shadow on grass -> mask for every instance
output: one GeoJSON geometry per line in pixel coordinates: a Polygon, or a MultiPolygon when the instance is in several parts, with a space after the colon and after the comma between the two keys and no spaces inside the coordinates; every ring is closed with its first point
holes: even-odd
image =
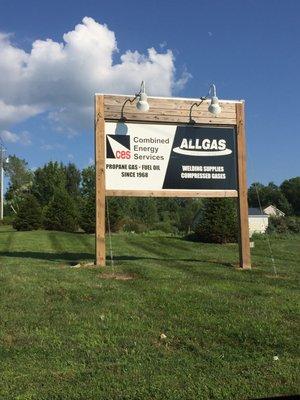
{"type": "Polygon", "coordinates": [[[285,396],[276,396],[272,397],[256,398],[252,400],[273,400],[271,399],[276,400],[299,400],[300,396],[300,395],[289,395],[285,396]]]}
{"type": "MultiPolygon", "coordinates": [[[[221,262],[212,260],[208,260],[191,258],[169,258],[167,257],[163,258],[159,257],[141,256],[129,256],[123,255],[125,256],[116,256],[115,255],[114,260],[118,261],[137,261],[142,260],[159,261],[170,262],[168,261],[187,262],[195,262],[200,263],[215,264],[224,266],[233,268],[234,266],[235,265],[229,262],[221,262]]],[[[107,257],[106,257],[107,260],[111,258],[107,257]]]]}
{"type": "MultiPolygon", "coordinates": [[[[41,260],[52,261],[57,261],[78,262],[84,260],[94,260],[94,254],[85,252],[76,253],[60,252],[55,253],[43,252],[22,251],[24,252],[11,251],[13,252],[0,252],[0,256],[4,257],[25,258],[37,259],[41,260]]],[[[172,261],[177,262],[192,262],[222,265],[223,266],[231,268],[235,266],[229,262],[223,262],[211,260],[207,260],[191,258],[174,258],[162,257],[140,256],[122,255],[124,256],[114,256],[114,261],[139,261],[144,260],[164,262],[168,262],[172,261]]],[[[109,262],[110,258],[111,257],[107,256],[106,258],[109,262]]]]}
{"type": "Polygon", "coordinates": [[[41,260],[52,261],[65,261],[74,262],[84,260],[89,260],[94,258],[94,254],[81,252],[82,253],[75,253],[61,252],[55,253],[39,252],[25,251],[21,252],[14,251],[10,252],[0,252],[0,256],[6,257],[25,258],[37,259],[41,260]]]}

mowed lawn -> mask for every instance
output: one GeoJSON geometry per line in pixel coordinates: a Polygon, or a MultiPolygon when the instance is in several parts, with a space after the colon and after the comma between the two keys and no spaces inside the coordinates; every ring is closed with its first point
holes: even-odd
{"type": "Polygon", "coordinates": [[[217,245],[193,243],[165,235],[114,234],[112,238],[114,267],[108,266],[104,271],[91,267],[72,268],[77,261],[93,261],[94,239],[92,235],[40,231],[32,232],[16,232],[8,227],[1,227],[0,234],[1,279],[0,328],[0,399],[103,399],[107,400],[180,399],[249,399],[299,393],[298,312],[297,272],[300,260],[300,235],[271,238],[278,273],[275,277],[266,239],[256,240],[252,253],[254,268],[251,272],[233,269],[238,257],[236,245],[217,245]],[[133,279],[109,279],[114,274],[120,278],[133,279]]]}

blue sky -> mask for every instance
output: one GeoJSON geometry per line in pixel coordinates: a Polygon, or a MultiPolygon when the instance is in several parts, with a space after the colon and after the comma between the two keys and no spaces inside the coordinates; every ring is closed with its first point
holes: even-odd
{"type": "Polygon", "coordinates": [[[0,118],[2,98],[5,113],[0,130],[8,151],[26,159],[32,167],[37,167],[51,159],[65,162],[72,161],[82,168],[88,165],[93,157],[93,135],[91,109],[93,91],[134,93],[138,88],[138,82],[145,77],[152,95],[173,95],[185,97],[199,97],[206,94],[209,83],[216,82],[219,97],[225,99],[246,99],[248,158],[248,181],[274,182],[278,184],[285,179],[299,175],[300,130],[297,118],[300,114],[297,100],[300,92],[299,74],[300,60],[300,2],[296,0],[223,0],[205,1],[201,0],[171,1],[83,1],[70,0],[34,1],[0,0],[0,32],[11,35],[2,37],[2,57],[0,48],[0,74],[2,63],[4,69],[0,78],[0,118]],[[79,23],[83,28],[80,34],[71,34],[67,38],[69,48],[59,48],[59,43],[64,43],[63,34],[72,32],[79,23]],[[24,118],[6,117],[11,110],[24,118]],[[29,77],[21,70],[28,61],[29,77]],[[157,50],[151,58],[148,53],[149,47],[157,50]],[[88,60],[89,65],[81,68],[82,60],[88,60]],[[113,70],[108,62],[121,66],[113,70]],[[43,50],[50,51],[54,54],[48,57],[43,50]],[[38,51],[31,53],[33,42],[38,51]],[[101,46],[95,43],[98,33],[101,46]],[[83,23],[84,16],[91,17],[83,23]],[[112,49],[117,43],[118,51],[112,49]],[[52,39],[50,46],[46,39],[52,39]],[[136,74],[129,69],[136,68],[136,74]],[[130,50],[129,56],[123,57],[130,50]]]}

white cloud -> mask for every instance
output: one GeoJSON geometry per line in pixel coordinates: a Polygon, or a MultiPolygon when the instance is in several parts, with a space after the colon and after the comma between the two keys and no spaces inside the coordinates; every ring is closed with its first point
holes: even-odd
{"type": "Polygon", "coordinates": [[[147,81],[147,91],[153,95],[171,95],[172,90],[180,90],[191,76],[186,72],[176,80],[175,75],[175,67],[173,54],[170,50],[160,53],[153,48],[148,49],[147,54],[142,54],[137,51],[127,51],[121,55],[119,63],[112,61],[118,51],[116,38],[114,32],[110,31],[106,25],[98,23],[93,18],[85,17],[82,22],[76,26],[74,30],[63,35],[63,42],[59,43],[50,39],[33,41],[30,54],[13,45],[9,35],[0,34],[0,130],[9,129],[10,125],[19,122],[43,112],[47,113],[52,123],[69,134],[92,127],[93,103],[93,93],[98,92],[127,93],[132,94],[138,89],[142,79],[147,81]]]}
{"type": "MultiPolygon", "coordinates": [[[[0,129],[6,127],[10,126],[11,124],[20,122],[28,118],[36,115],[43,111],[42,107],[37,105],[15,104],[6,104],[0,97],[0,129]]],[[[9,93],[4,93],[5,87],[3,85],[3,92],[0,85],[0,92],[3,97],[9,93]]],[[[0,71],[0,77],[1,75],[1,69],[0,71]]],[[[0,84],[1,86],[1,81],[0,84]]]]}
{"type": "Polygon", "coordinates": [[[180,78],[175,82],[174,83],[173,88],[175,91],[179,91],[183,89],[187,83],[192,77],[192,75],[186,70],[184,70],[180,78]]]}
{"type": "Polygon", "coordinates": [[[5,142],[14,143],[16,143],[18,141],[19,137],[14,133],[7,130],[3,130],[0,134],[1,139],[5,142]]]}
{"type": "Polygon", "coordinates": [[[43,150],[50,151],[59,149],[58,150],[64,149],[64,146],[63,145],[59,143],[55,143],[51,144],[44,143],[39,147],[43,150]]]}
{"type": "Polygon", "coordinates": [[[16,143],[24,145],[28,145],[31,144],[31,141],[29,133],[25,131],[18,134],[7,130],[2,130],[0,133],[0,138],[1,138],[3,142],[10,143],[16,143]]]}

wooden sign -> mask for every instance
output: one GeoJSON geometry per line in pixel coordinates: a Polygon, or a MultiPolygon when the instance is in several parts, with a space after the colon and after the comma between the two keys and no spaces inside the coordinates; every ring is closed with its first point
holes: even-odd
{"type": "Polygon", "coordinates": [[[132,196],[145,195],[151,196],[154,191],[159,197],[165,191],[176,190],[178,196],[184,197],[187,191],[210,190],[226,190],[228,195],[237,196],[236,151],[236,135],[235,128],[185,125],[142,124],[121,122],[117,123],[105,122],[106,192],[112,195],[118,195],[124,190],[132,196]]]}
{"type": "Polygon", "coordinates": [[[204,101],[199,107],[195,107],[196,99],[148,98],[150,109],[145,113],[137,111],[135,104],[128,103],[123,107],[129,96],[95,94],[95,154],[96,176],[96,265],[105,266],[105,196],[175,197],[238,197],[240,268],[251,268],[248,219],[244,118],[244,103],[240,101],[220,101],[222,112],[216,117],[208,112],[208,101],[204,101]]]}

